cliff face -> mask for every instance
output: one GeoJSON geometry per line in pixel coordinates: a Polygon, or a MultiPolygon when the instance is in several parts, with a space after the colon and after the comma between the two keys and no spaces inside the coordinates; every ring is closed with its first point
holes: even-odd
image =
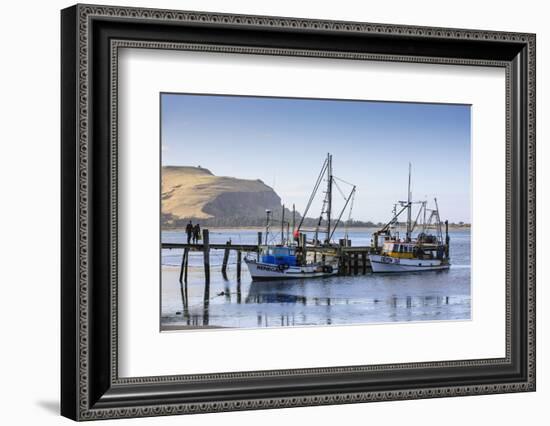
{"type": "Polygon", "coordinates": [[[256,219],[265,218],[265,209],[271,209],[277,216],[281,207],[281,199],[271,188],[259,180],[251,180],[216,176],[207,169],[196,167],[184,167],[168,166],[162,168],[162,210],[164,222],[174,224],[185,219],[201,219],[210,222],[217,220],[227,220],[231,217],[236,224],[241,217],[244,226],[247,219],[256,219]]]}

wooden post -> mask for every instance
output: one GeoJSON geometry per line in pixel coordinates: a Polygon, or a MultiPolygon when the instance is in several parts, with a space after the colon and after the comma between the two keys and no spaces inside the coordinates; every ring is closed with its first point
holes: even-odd
{"type": "Polygon", "coordinates": [[[179,279],[183,305],[183,315],[186,320],[189,321],[188,300],[187,274],[188,266],[188,262],[189,248],[185,248],[182,258],[182,264],[180,272],[180,276],[179,279]]]}
{"type": "Polygon", "coordinates": [[[303,261],[305,264],[307,259],[306,246],[306,234],[304,233],[300,233],[300,246],[302,250],[303,261]]]}
{"type": "MultiPolygon", "coordinates": [[[[224,255],[222,263],[222,273],[225,279],[227,279],[227,266],[230,250],[229,248],[225,248],[224,253],[224,255]]],[[[226,241],[226,246],[230,247],[230,241],[226,241]]]]}
{"type": "Polygon", "coordinates": [[[188,279],[188,274],[189,256],[189,252],[190,252],[189,248],[186,248],[185,251],[185,257],[184,276],[184,281],[187,285],[188,279]]]}
{"type": "Polygon", "coordinates": [[[357,275],[358,273],[358,261],[359,257],[358,252],[355,252],[354,255],[354,262],[353,271],[354,275],[357,275]]]}
{"type": "Polygon", "coordinates": [[[241,282],[241,269],[242,257],[242,253],[239,249],[237,252],[237,281],[241,282]]]}
{"type": "Polygon", "coordinates": [[[182,256],[181,266],[180,269],[179,282],[182,283],[184,274],[184,271],[186,271],[186,267],[189,249],[190,248],[184,248],[184,250],[182,256]]]}
{"type": "Polygon", "coordinates": [[[366,273],[366,264],[367,258],[366,253],[364,250],[362,253],[362,274],[365,275],[366,273]]]}
{"type": "Polygon", "coordinates": [[[353,258],[351,252],[348,256],[348,265],[347,270],[348,268],[348,274],[351,275],[352,273],[352,264],[353,258]]]}
{"type": "Polygon", "coordinates": [[[210,284],[210,260],[209,253],[210,255],[209,238],[209,233],[208,229],[204,229],[203,232],[203,250],[204,266],[205,280],[206,284],[210,284]]]}
{"type": "Polygon", "coordinates": [[[210,258],[209,233],[208,229],[203,229],[203,251],[204,265],[205,281],[205,285],[203,303],[203,325],[208,325],[209,321],[209,304],[210,282],[210,258]]]}
{"type": "Polygon", "coordinates": [[[240,304],[241,304],[241,282],[239,281],[237,281],[237,303],[240,304]]]}
{"type": "MultiPolygon", "coordinates": [[[[203,311],[203,324],[201,325],[205,326],[209,325],[209,291],[208,294],[205,290],[204,300],[203,311]]],[[[206,288],[209,288],[209,285],[207,285],[206,288]]]]}
{"type": "Polygon", "coordinates": [[[258,232],[258,246],[257,257],[257,261],[261,260],[260,259],[260,247],[262,244],[262,232],[258,232]]]}

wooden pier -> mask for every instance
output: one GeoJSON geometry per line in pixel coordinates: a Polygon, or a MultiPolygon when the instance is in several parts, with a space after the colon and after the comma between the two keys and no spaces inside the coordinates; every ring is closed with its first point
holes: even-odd
{"type": "MultiPolygon", "coordinates": [[[[258,252],[258,245],[242,244],[235,244],[233,243],[229,244],[227,242],[222,244],[216,244],[208,243],[210,250],[236,250],[246,252],[258,252]]],[[[190,244],[184,243],[162,243],[162,249],[188,249],[191,251],[205,251],[205,243],[190,244]]],[[[203,234],[203,242],[204,240],[204,232],[203,234]]]]}
{"type": "MultiPolygon", "coordinates": [[[[189,252],[203,252],[203,257],[205,280],[206,284],[210,284],[210,250],[224,250],[224,254],[221,271],[225,279],[227,279],[227,268],[230,252],[231,250],[236,251],[237,257],[237,281],[241,282],[242,260],[242,253],[259,253],[259,245],[234,244],[228,241],[224,244],[214,244],[210,243],[210,237],[208,228],[202,231],[202,243],[161,243],[161,249],[182,249],[183,253],[180,271],[179,281],[187,283],[188,265],[189,252]]],[[[258,241],[261,242],[261,231],[258,234],[258,241]]]]}
{"type": "MultiPolygon", "coordinates": [[[[258,244],[235,244],[230,241],[223,243],[210,243],[209,229],[203,229],[202,234],[202,243],[162,243],[161,248],[166,249],[179,249],[183,250],[180,272],[179,281],[187,283],[189,255],[190,252],[202,252],[206,285],[210,283],[210,250],[223,250],[224,252],[221,270],[223,276],[227,281],[227,267],[231,251],[235,251],[237,256],[236,273],[237,282],[240,283],[242,271],[242,253],[256,253],[259,260],[260,249],[262,245],[262,232],[258,232],[258,244]]],[[[339,245],[324,246],[316,245],[307,245],[305,234],[300,234],[298,249],[307,254],[324,258],[328,256],[338,259],[339,275],[364,275],[372,271],[368,255],[373,250],[372,246],[351,246],[351,241],[340,240],[339,245]]]]}

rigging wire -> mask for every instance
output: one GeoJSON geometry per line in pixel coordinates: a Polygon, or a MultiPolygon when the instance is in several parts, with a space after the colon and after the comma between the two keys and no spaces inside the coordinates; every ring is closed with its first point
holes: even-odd
{"type": "Polygon", "coordinates": [[[311,193],[310,197],[299,224],[296,230],[300,230],[300,229],[312,203],[319,187],[323,179],[324,174],[326,169],[328,166],[328,161],[327,158],[324,162],[318,177],[312,193],[311,193]]]}
{"type": "Polygon", "coordinates": [[[344,237],[347,242],[348,238],[348,230],[352,215],[353,208],[354,204],[355,195],[355,191],[353,191],[351,195],[351,200],[350,207],[348,215],[348,219],[346,222],[345,226],[345,230],[344,237]]]}
{"type": "Polygon", "coordinates": [[[346,201],[346,197],[344,193],[340,187],[337,183],[338,182],[333,182],[335,186],[338,190],[345,201],[346,201]]]}
{"type": "Polygon", "coordinates": [[[355,185],[340,178],[336,176],[333,176],[333,178],[338,180],[341,181],[341,182],[351,186],[355,186],[355,185]]]}

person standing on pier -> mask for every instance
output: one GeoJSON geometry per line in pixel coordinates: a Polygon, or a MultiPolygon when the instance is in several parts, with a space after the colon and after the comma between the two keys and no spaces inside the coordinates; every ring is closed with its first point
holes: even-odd
{"type": "Polygon", "coordinates": [[[193,228],[193,243],[196,244],[197,244],[201,237],[200,238],[201,229],[199,224],[197,223],[193,228]]]}
{"type": "Polygon", "coordinates": [[[186,226],[185,230],[187,235],[187,244],[190,244],[193,234],[194,229],[193,225],[191,221],[189,221],[189,222],[186,226]]]}

